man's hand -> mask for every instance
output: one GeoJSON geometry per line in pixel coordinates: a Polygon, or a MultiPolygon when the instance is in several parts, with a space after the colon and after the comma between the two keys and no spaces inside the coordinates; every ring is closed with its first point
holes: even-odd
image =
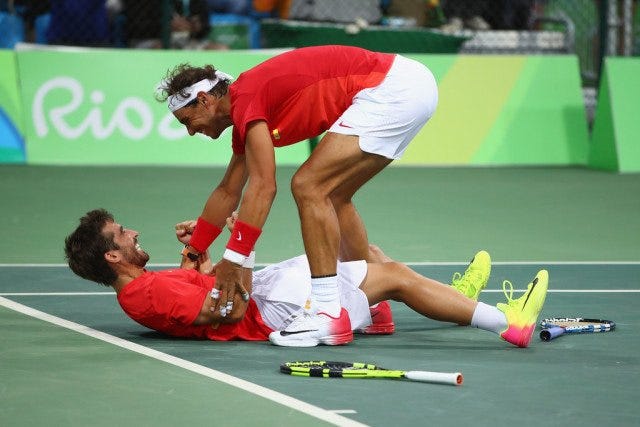
{"type": "Polygon", "coordinates": [[[233,228],[237,219],[238,219],[238,213],[239,212],[235,211],[233,212],[232,212],[231,216],[226,219],[226,225],[229,231],[232,232],[233,232],[233,228]]]}
{"type": "Polygon", "coordinates": [[[197,268],[200,273],[210,275],[215,275],[215,269],[209,256],[209,251],[205,251],[204,253],[200,254],[199,258],[197,262],[197,268]]]}
{"type": "MultiPolygon", "coordinates": [[[[187,246],[190,241],[191,237],[196,225],[196,220],[186,220],[188,221],[183,221],[175,225],[175,231],[177,239],[182,243],[187,246]]],[[[184,256],[183,256],[181,261],[180,268],[187,269],[196,269],[201,270],[201,260],[193,261],[184,256]]],[[[200,259],[204,255],[206,260],[208,260],[208,254],[200,254],[200,259]]]]}
{"type": "Polygon", "coordinates": [[[192,234],[195,228],[196,224],[196,220],[188,220],[179,223],[175,225],[176,235],[177,239],[182,243],[186,245],[189,243],[192,234]]]}
{"type": "Polygon", "coordinates": [[[242,283],[242,266],[223,259],[215,265],[216,283],[215,288],[219,290],[218,298],[211,310],[218,311],[224,316],[230,313],[233,309],[233,302],[235,297],[238,292],[242,295],[249,295],[242,283]]]}

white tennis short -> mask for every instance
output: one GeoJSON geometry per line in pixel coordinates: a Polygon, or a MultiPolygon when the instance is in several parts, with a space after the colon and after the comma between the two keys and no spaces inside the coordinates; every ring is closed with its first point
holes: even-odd
{"type": "MultiPolygon", "coordinates": [[[[292,314],[299,312],[304,306],[311,292],[310,271],[306,255],[302,255],[264,268],[253,273],[252,290],[251,295],[257,305],[265,324],[274,330],[283,330],[288,324],[292,314]]],[[[371,324],[371,320],[368,301],[366,295],[359,288],[367,273],[367,265],[365,261],[338,263],[338,281],[340,289],[341,304],[349,313],[352,329],[363,328],[371,324]]]]}
{"type": "Polygon", "coordinates": [[[331,127],[330,132],[359,136],[359,144],[362,151],[378,154],[391,159],[401,158],[409,143],[434,114],[438,100],[437,84],[433,75],[427,67],[420,63],[397,54],[387,75],[380,85],[359,91],[353,99],[353,103],[331,127]]]}

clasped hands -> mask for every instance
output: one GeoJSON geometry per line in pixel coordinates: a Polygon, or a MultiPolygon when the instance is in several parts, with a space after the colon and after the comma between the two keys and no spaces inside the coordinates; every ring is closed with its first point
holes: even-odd
{"type": "MultiPolygon", "coordinates": [[[[249,301],[249,294],[242,283],[242,266],[231,262],[225,259],[221,259],[217,264],[213,265],[209,255],[208,251],[201,253],[195,262],[183,256],[180,268],[191,269],[195,269],[204,274],[212,275],[216,275],[216,282],[211,292],[212,304],[210,311],[219,312],[221,317],[225,317],[233,311],[234,300],[238,293],[244,302],[249,301]]],[[[176,224],[175,229],[177,239],[182,243],[187,245],[195,228],[196,224],[196,220],[188,220],[176,224]]],[[[237,217],[237,213],[233,212],[231,216],[227,218],[226,223],[227,227],[231,232],[237,217]]]]}

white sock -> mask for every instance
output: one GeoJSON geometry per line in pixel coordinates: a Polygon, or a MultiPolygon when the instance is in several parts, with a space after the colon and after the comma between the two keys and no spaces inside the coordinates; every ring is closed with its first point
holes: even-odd
{"type": "Polygon", "coordinates": [[[315,312],[323,312],[335,317],[339,316],[341,310],[339,290],[337,278],[337,274],[332,276],[317,278],[311,278],[311,293],[312,307],[315,312]]]}
{"type": "Polygon", "coordinates": [[[471,326],[499,334],[507,328],[507,322],[505,314],[499,310],[495,306],[491,306],[481,302],[479,302],[473,314],[471,322],[471,326]]]}

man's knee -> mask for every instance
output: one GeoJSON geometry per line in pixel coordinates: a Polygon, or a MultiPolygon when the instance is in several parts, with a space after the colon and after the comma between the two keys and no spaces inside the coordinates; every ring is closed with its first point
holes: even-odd
{"type": "Polygon", "coordinates": [[[312,174],[304,170],[298,170],[291,179],[291,191],[296,201],[304,200],[308,200],[313,198],[326,197],[322,189],[321,183],[314,179],[312,174]]]}
{"type": "Polygon", "coordinates": [[[389,288],[393,293],[396,298],[409,287],[411,286],[410,274],[408,277],[409,270],[408,272],[409,267],[397,261],[391,261],[379,264],[384,272],[389,283],[389,288]]]}
{"type": "Polygon", "coordinates": [[[369,256],[370,262],[381,263],[386,263],[394,261],[381,250],[378,246],[373,244],[368,245],[369,256]]]}

